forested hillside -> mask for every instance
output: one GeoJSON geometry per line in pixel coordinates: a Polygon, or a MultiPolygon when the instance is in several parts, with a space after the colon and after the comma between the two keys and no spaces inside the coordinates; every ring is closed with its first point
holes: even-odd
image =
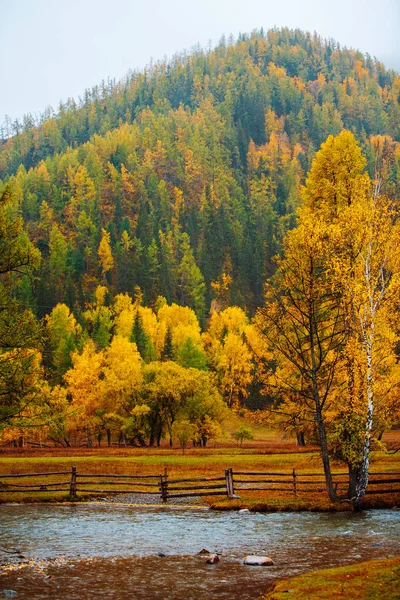
{"type": "Polygon", "coordinates": [[[125,81],[87,91],[79,105],[72,101],[35,123],[27,117],[4,132],[0,155],[0,428],[1,440],[16,443],[27,435],[41,445],[44,440],[67,446],[98,441],[151,446],[169,438],[171,444],[183,428],[197,446],[222,437],[224,419],[232,408],[257,423],[266,421],[304,444],[310,440],[320,443],[328,492],[335,498],[329,459],[339,459],[349,467],[349,496],[362,499],[367,486],[370,444],[400,419],[399,317],[400,277],[400,76],[369,57],[309,34],[284,29],[256,33],[219,45],[212,51],[196,50],[127,77],[125,81]]]}
{"type": "MultiPolygon", "coordinates": [[[[0,173],[4,184],[11,182],[30,237],[43,256],[39,274],[33,282],[26,280],[18,292],[40,318],[61,300],[76,311],[82,311],[99,283],[106,285],[111,296],[140,287],[145,305],[153,305],[158,296],[193,308],[203,326],[212,302],[222,308],[235,303],[251,313],[263,302],[263,283],[275,270],[273,257],[279,252],[285,232],[294,225],[299,192],[316,150],[329,134],[337,135],[343,128],[354,132],[369,160],[370,175],[374,168],[370,136],[384,135],[400,141],[400,77],[370,57],[309,34],[284,29],[239,36],[238,41],[222,42],[212,51],[197,50],[151,66],[146,71],[129,75],[124,82],[104,84],[86,92],[80,103],[61,104],[54,117],[49,110],[36,125],[28,115],[22,123],[7,124],[0,155],[0,173]]],[[[393,165],[393,186],[398,179],[394,175],[399,163],[393,165]]]]}

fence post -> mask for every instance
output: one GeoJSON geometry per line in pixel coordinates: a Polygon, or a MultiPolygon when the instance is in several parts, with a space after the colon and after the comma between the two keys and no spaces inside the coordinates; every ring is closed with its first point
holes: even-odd
{"type": "Polygon", "coordinates": [[[228,498],[232,499],[234,496],[233,474],[232,468],[229,468],[225,470],[226,488],[226,490],[228,498]]]}
{"type": "Polygon", "coordinates": [[[293,486],[294,496],[297,497],[297,490],[296,473],[294,468],[292,473],[293,479],[293,486]]]}
{"type": "Polygon", "coordinates": [[[168,476],[167,467],[165,467],[164,470],[164,487],[165,503],[168,499],[168,476]]]}
{"type": "Polygon", "coordinates": [[[76,497],[77,489],[77,484],[76,477],[77,473],[76,466],[72,466],[71,480],[70,487],[70,494],[72,497],[76,497]]]}
{"type": "Polygon", "coordinates": [[[168,476],[167,469],[165,466],[164,470],[164,474],[160,474],[160,484],[161,498],[163,502],[167,502],[168,496],[168,476]]]}

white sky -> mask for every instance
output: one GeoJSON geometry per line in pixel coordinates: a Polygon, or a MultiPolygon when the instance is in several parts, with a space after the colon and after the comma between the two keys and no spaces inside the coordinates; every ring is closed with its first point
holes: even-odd
{"type": "Polygon", "coordinates": [[[207,46],[208,42],[217,43],[222,34],[249,32],[255,28],[283,26],[317,32],[324,37],[334,38],[343,45],[359,49],[383,61],[386,66],[400,71],[400,0],[197,0],[154,0],[150,2],[143,0],[0,0],[0,122],[7,113],[13,120],[28,112],[42,112],[48,104],[57,109],[58,100],[81,96],[85,88],[90,88],[109,76],[118,80],[130,69],[141,69],[153,59],[157,60],[197,45],[207,46]]]}

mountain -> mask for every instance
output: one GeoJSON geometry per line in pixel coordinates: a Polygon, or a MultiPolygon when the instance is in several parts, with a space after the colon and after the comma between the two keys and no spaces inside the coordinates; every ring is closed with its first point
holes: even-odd
{"type": "MultiPolygon", "coordinates": [[[[353,132],[369,159],[369,171],[373,177],[374,164],[371,140],[381,135],[400,143],[400,76],[367,55],[341,47],[337,43],[298,30],[276,29],[241,35],[237,41],[222,42],[212,51],[199,50],[157,63],[142,72],[129,74],[123,82],[108,82],[85,92],[83,100],[60,105],[57,113],[44,115],[37,124],[28,114],[22,123],[8,124],[4,130],[0,151],[0,191],[11,182],[28,234],[43,256],[37,279],[24,279],[16,294],[42,317],[61,300],[77,313],[91,300],[98,284],[106,285],[111,297],[119,292],[142,293],[144,305],[154,305],[158,296],[192,307],[203,322],[213,302],[215,306],[240,305],[251,313],[262,303],[264,281],[275,271],[274,256],[279,253],[284,233],[294,225],[296,209],[301,201],[300,190],[317,149],[328,136],[347,129],[353,132]]],[[[399,152],[388,176],[392,193],[398,195],[399,152]]]]}

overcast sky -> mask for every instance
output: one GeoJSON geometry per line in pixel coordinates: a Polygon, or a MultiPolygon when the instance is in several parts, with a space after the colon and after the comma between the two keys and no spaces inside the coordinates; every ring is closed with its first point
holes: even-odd
{"type": "Polygon", "coordinates": [[[192,47],[198,43],[204,47],[210,42],[217,43],[222,34],[249,32],[256,28],[282,26],[317,32],[324,37],[334,38],[343,45],[359,49],[383,61],[386,66],[400,71],[400,0],[196,0],[65,0],[0,0],[0,74],[1,82],[0,105],[0,122],[7,113],[13,120],[28,112],[40,113],[49,105],[56,108],[60,99],[82,95],[84,89],[97,84],[108,76],[119,79],[130,69],[141,69],[153,59],[157,60],[192,47]]]}

